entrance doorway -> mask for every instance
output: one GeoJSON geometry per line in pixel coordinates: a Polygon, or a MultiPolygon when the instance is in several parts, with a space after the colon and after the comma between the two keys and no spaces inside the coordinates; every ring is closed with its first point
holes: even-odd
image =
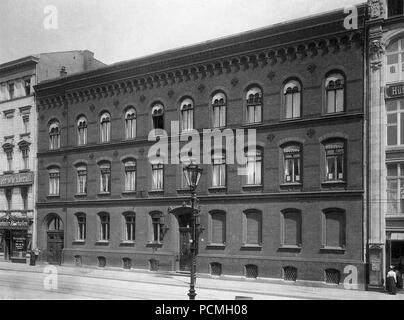
{"type": "Polygon", "coordinates": [[[191,214],[178,215],[179,229],[179,246],[180,244],[179,253],[179,271],[190,271],[191,269],[192,258],[191,251],[191,228],[190,230],[191,222],[191,214]]]}
{"type": "Polygon", "coordinates": [[[48,222],[47,239],[47,262],[51,264],[56,264],[60,265],[62,262],[62,256],[64,245],[64,239],[63,222],[59,217],[55,216],[48,222]]]}

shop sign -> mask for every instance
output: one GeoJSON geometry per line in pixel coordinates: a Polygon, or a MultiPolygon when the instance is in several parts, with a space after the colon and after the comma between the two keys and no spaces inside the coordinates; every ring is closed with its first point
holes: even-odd
{"type": "Polygon", "coordinates": [[[395,98],[404,97],[404,83],[400,83],[396,84],[388,85],[386,89],[386,98],[391,98],[389,99],[395,98]]]}
{"type": "Polygon", "coordinates": [[[15,244],[15,249],[19,251],[23,251],[25,247],[25,243],[26,239],[24,238],[14,238],[15,244]]]}
{"type": "Polygon", "coordinates": [[[28,228],[28,221],[24,221],[22,220],[18,221],[12,220],[0,220],[0,229],[24,229],[28,228]]]}
{"type": "Polygon", "coordinates": [[[0,187],[6,187],[22,185],[29,185],[33,184],[33,172],[23,172],[25,173],[20,173],[8,175],[1,175],[0,178],[0,187]]]}

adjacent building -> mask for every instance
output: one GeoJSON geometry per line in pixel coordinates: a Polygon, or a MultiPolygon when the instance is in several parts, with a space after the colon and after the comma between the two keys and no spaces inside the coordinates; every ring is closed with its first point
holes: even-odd
{"type": "Polygon", "coordinates": [[[358,7],[360,28],[351,31],[344,28],[345,13],[341,10],[280,24],[230,37],[133,60],[41,83],[35,86],[38,109],[38,168],[37,231],[43,262],[187,272],[190,264],[188,203],[190,195],[182,174],[183,165],[173,163],[170,152],[162,156],[170,159],[170,164],[148,159],[148,151],[155,142],[147,138],[152,129],[165,129],[173,139],[172,123],[177,120],[182,131],[194,129],[201,133],[205,129],[256,129],[257,140],[254,150],[246,151],[248,176],[239,176],[237,165],[226,164],[226,158],[232,156],[225,147],[210,153],[212,164],[202,164],[203,173],[197,192],[204,230],[200,238],[197,271],[215,276],[228,275],[342,285],[345,275],[355,269],[360,287],[366,283],[366,219],[364,204],[364,51],[366,5],[358,7]]]}
{"type": "Polygon", "coordinates": [[[404,13],[402,0],[388,0],[382,1],[374,0],[369,2],[369,18],[367,22],[368,37],[367,42],[368,51],[367,58],[368,98],[367,116],[369,123],[369,129],[367,138],[369,170],[369,190],[367,203],[369,216],[369,284],[371,288],[379,288],[383,286],[386,274],[390,265],[398,266],[403,272],[404,258],[404,132],[404,13]]]}
{"type": "Polygon", "coordinates": [[[0,200],[0,259],[9,260],[17,262],[25,262],[26,251],[36,247],[36,212],[35,208],[37,188],[36,173],[37,163],[36,159],[37,147],[37,114],[33,86],[44,80],[58,77],[67,73],[93,69],[104,64],[93,58],[93,53],[88,51],[74,51],[70,52],[47,53],[29,56],[0,65],[0,200]]]}

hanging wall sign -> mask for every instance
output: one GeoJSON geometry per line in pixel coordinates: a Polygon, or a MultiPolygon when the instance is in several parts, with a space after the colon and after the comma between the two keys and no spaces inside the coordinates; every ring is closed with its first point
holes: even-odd
{"type": "Polygon", "coordinates": [[[386,90],[386,98],[389,99],[404,97],[404,82],[402,83],[400,83],[387,85],[386,90]]]}

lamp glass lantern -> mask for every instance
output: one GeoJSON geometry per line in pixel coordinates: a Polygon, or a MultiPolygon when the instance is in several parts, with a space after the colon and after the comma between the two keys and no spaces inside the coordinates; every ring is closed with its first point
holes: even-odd
{"type": "Polygon", "coordinates": [[[197,165],[193,163],[187,165],[183,170],[188,186],[194,191],[197,187],[202,174],[203,169],[201,168],[197,165]]]}

